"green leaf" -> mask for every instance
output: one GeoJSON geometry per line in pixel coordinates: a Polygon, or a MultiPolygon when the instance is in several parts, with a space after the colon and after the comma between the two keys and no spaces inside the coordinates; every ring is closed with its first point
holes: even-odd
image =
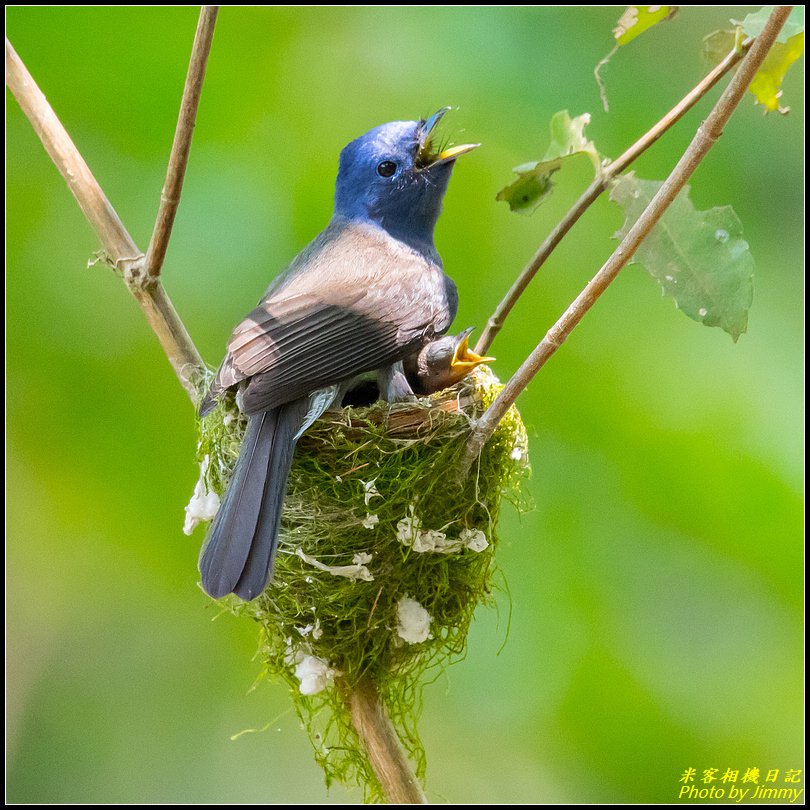
{"type": "MultiPolygon", "coordinates": [[[[804,45],[804,6],[796,6],[792,11],[780,32],[774,45],[751,83],[749,90],[755,97],[756,101],[764,106],[766,113],[774,111],[786,114],[790,108],[780,106],[779,101],[782,94],[781,86],[788,68],[803,55],[804,45]]],[[[736,35],[739,41],[741,37],[754,37],[760,34],[774,7],[764,7],[758,11],[749,15],[742,21],[731,20],[736,26],[736,35]]],[[[705,38],[703,50],[704,55],[711,63],[716,64],[728,53],[731,32],[717,31],[705,38]]]]}
{"type": "Polygon", "coordinates": [[[600,157],[593,142],[585,137],[584,129],[591,121],[590,113],[585,113],[572,119],[566,109],[555,114],[551,119],[550,126],[551,142],[542,160],[548,161],[566,157],[580,153],[588,155],[592,162],[596,172],[600,170],[600,157]]]}
{"type": "Polygon", "coordinates": [[[744,36],[742,29],[739,26],[731,30],[717,30],[704,37],[702,45],[702,56],[709,65],[714,66],[718,64],[732,51],[740,51],[744,36]]]}
{"type": "Polygon", "coordinates": [[[565,159],[580,154],[585,154],[592,160],[596,174],[600,169],[600,157],[593,142],[586,138],[583,130],[591,120],[589,114],[585,113],[572,119],[567,110],[556,113],[552,118],[550,124],[551,141],[545,155],[540,161],[523,164],[513,169],[519,178],[500,190],[496,196],[497,200],[507,202],[512,210],[520,213],[531,214],[548,197],[553,188],[552,175],[560,169],[565,159]]]}
{"type": "Polygon", "coordinates": [[[613,30],[613,36],[617,43],[611,51],[597,63],[594,69],[594,73],[605,113],[609,111],[609,104],[605,85],[600,72],[610,61],[619,47],[627,44],[646,31],[663,21],[671,19],[677,14],[679,6],[631,6],[626,8],[613,30]]]}
{"type": "Polygon", "coordinates": [[[752,81],[749,90],[764,107],[766,112],[777,111],[782,114],[788,113],[791,107],[783,107],[778,103],[782,93],[781,86],[785,75],[790,66],[801,57],[804,49],[804,33],[798,33],[783,43],[776,42],[766,57],[762,65],[752,81]]]}
{"type": "Polygon", "coordinates": [[[618,21],[613,31],[613,35],[619,46],[626,45],[641,34],[663,21],[674,18],[678,10],[679,6],[629,6],[624,12],[618,21]]]}
{"type": "MultiPolygon", "coordinates": [[[[804,6],[795,6],[777,37],[777,42],[783,44],[796,35],[804,32],[804,23],[805,11],[804,6]]],[[[743,22],[731,21],[737,25],[741,26],[747,36],[754,37],[760,34],[775,7],[767,6],[754,13],[747,15],[743,22]]]]}
{"type": "Polygon", "coordinates": [[[546,199],[553,189],[551,175],[560,168],[561,160],[549,162],[525,164],[512,170],[519,175],[517,180],[500,190],[496,196],[497,201],[506,201],[509,205],[511,210],[523,214],[531,214],[546,199]]]}
{"type": "MultiPolygon", "coordinates": [[[[677,307],[689,317],[708,326],[718,326],[728,333],[735,342],[747,327],[748,312],[753,298],[753,260],[746,241],[742,237],[742,224],[730,205],[699,212],[688,198],[688,185],[678,196],[635,253],[632,261],[641,264],[660,284],[664,294],[674,297],[677,307]]],[[[626,220],[616,238],[623,238],[661,187],[661,182],[637,179],[632,172],[615,180],[609,197],[624,209],[626,220]]]]}

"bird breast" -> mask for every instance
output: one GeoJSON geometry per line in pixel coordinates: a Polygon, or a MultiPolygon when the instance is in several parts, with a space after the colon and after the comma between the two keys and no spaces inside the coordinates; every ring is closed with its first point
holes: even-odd
{"type": "Polygon", "coordinates": [[[448,279],[444,274],[438,254],[420,253],[391,236],[382,228],[373,224],[335,217],[330,224],[291,264],[289,269],[269,287],[265,302],[272,305],[277,299],[300,295],[315,295],[327,303],[339,306],[354,298],[351,308],[357,308],[364,316],[384,319],[395,322],[401,331],[403,342],[409,342],[422,332],[426,341],[448,329],[455,314],[453,302],[448,294],[448,279]]]}

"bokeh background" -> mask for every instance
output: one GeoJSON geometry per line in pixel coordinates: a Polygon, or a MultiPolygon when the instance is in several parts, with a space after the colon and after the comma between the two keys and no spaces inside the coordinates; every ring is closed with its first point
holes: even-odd
{"type": "MultiPolygon", "coordinates": [[[[662,802],[675,800],[685,768],[779,769],[802,768],[803,214],[803,64],[789,75],[783,100],[793,112],[764,118],[749,96],[691,183],[698,207],[734,204],[758,264],[749,332],[738,342],[686,319],[639,268],[628,268],[519,401],[531,436],[533,512],[504,512],[499,560],[510,593],[477,615],[466,657],[427,687],[421,728],[427,752],[430,799],[457,802],[662,802]]],[[[281,684],[264,684],[254,691],[256,631],[250,622],[217,614],[197,587],[196,562],[202,535],[182,535],[183,509],[196,479],[193,412],[133,300],[109,270],[85,265],[99,245],[13,99],[7,93],[7,725],[7,798],[13,802],[359,802],[361,793],[336,786],[328,794],[281,684]]],[[[453,136],[485,144],[456,168],[436,241],[462,296],[457,328],[483,324],[518,270],[589,179],[589,162],[566,169],[552,198],[531,218],[514,215],[493,196],[511,178],[510,167],[543,155],[553,112],[593,113],[590,133],[603,153],[616,156],[685,93],[706,70],[699,57],[701,37],[751,9],[694,7],[625,48],[604,71],[613,110],[602,113],[591,69],[610,48],[618,8],[224,8],[217,26],[183,198],[165,268],[165,285],[209,364],[219,362],[229,330],[254,305],[269,280],[328,220],[338,151],[351,138],[384,121],[425,115],[448,103],[461,108],[446,119],[453,136]]],[[[31,8],[7,8],[7,34],[48,97],[141,248],[148,244],[197,17],[196,8],[31,8]]],[[[577,225],[518,306],[494,348],[497,373],[506,378],[611,251],[621,212],[604,199],[577,225]]],[[[711,105],[707,100],[635,166],[642,178],[663,179],[711,105]]]]}

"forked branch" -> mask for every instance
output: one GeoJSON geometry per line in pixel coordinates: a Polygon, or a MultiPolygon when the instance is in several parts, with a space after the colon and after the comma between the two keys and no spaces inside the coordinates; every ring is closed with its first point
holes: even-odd
{"type": "MultiPolygon", "coordinates": [[[[190,336],[161,285],[159,278],[180,198],[206,65],[211,45],[218,7],[208,6],[201,9],[175,135],[155,226],[146,257],[141,253],[66,131],[10,43],[6,39],[6,80],[8,85],[101,241],[108,263],[120,271],[128,288],[141,306],[181,383],[196,405],[199,395],[199,382],[205,366],[190,336]]],[[[381,703],[375,685],[367,679],[352,691],[346,690],[346,697],[355,727],[389,803],[426,803],[424,794],[381,703]]]]}
{"type": "Polygon", "coordinates": [[[774,8],[760,35],[755,39],[736,73],[707,118],[698,129],[691,143],[655,196],[608,260],[537,346],[474,426],[461,466],[463,475],[467,472],[505,413],[550,357],[560,346],[632,257],[639,245],[660,219],[719,137],[775,41],[792,9],[791,5],[774,8]]]}
{"type": "Polygon", "coordinates": [[[474,349],[479,354],[486,355],[493,341],[502,328],[507,317],[529,284],[564,237],[585,212],[609,186],[611,180],[627,168],[688,112],[702,98],[741,60],[750,47],[753,39],[746,39],[738,50],[733,50],[661,119],[618,158],[602,168],[600,174],[585,190],[540,246],[530,261],[517,278],[490,318],[474,349]]]}
{"type": "Polygon", "coordinates": [[[195,404],[198,396],[198,380],[204,369],[204,364],[191,338],[158,279],[148,277],[144,268],[144,256],[130,235],[65,129],[10,42],[6,38],[6,82],[77,201],[86,218],[99,237],[108,263],[121,273],[126,285],[138,302],[186,392],[195,404]]]}

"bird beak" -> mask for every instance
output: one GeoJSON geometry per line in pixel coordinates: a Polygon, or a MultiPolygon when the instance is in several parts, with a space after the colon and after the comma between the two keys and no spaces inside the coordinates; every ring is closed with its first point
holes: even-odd
{"type": "Polygon", "coordinates": [[[470,349],[468,341],[473,328],[471,327],[463,331],[458,337],[458,340],[451,363],[452,369],[465,369],[466,374],[480,364],[492,362],[496,359],[493,357],[479,355],[470,349]]]}
{"type": "Polygon", "coordinates": [[[480,146],[480,144],[464,144],[434,151],[433,146],[433,133],[444,116],[452,108],[444,106],[427,119],[420,125],[418,133],[419,146],[415,162],[417,168],[424,169],[450,162],[480,146]]]}

